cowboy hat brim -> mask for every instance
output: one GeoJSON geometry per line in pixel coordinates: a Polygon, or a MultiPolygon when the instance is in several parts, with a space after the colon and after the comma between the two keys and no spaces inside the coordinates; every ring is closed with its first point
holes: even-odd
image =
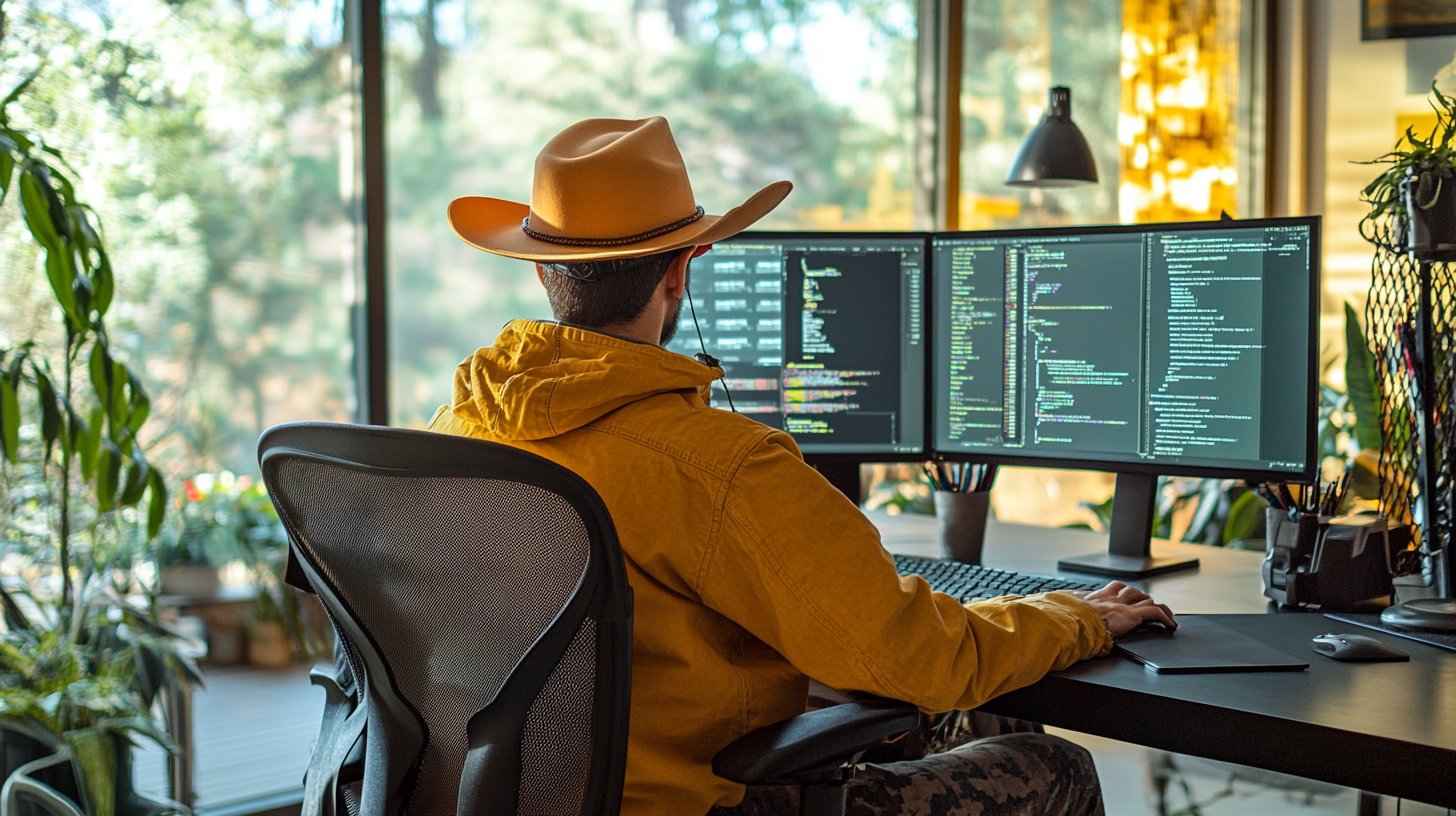
{"type": "Polygon", "coordinates": [[[542,263],[552,263],[632,257],[709,244],[725,239],[746,229],[775,208],[791,191],[792,183],[781,180],[765,187],[742,204],[721,216],[707,215],[679,229],[635,243],[595,247],[552,243],[531,237],[522,230],[522,222],[530,213],[530,205],[493,198],[476,196],[456,198],[448,206],[448,219],[453,230],[462,241],[478,249],[503,256],[542,263]]]}

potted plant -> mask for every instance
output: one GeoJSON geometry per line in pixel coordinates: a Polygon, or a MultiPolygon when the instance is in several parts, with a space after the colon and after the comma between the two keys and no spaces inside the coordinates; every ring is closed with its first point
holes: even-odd
{"type": "Polygon", "coordinates": [[[287,534],[263,485],[248,479],[239,479],[232,496],[233,541],[257,593],[249,617],[249,660],[258,665],[283,665],[290,662],[330,656],[332,648],[332,630],[315,599],[296,590],[285,581],[288,556],[287,534]]]}
{"type": "MultiPolygon", "coordinates": [[[[23,763],[25,769],[50,773],[61,791],[92,816],[157,810],[130,792],[130,740],[141,735],[175,749],[151,707],[164,688],[201,682],[185,641],[159,625],[153,598],[135,599],[140,586],[133,569],[140,548],[160,531],[168,505],[163,475],[149,462],[137,437],[150,412],[150,400],[139,376],[115,356],[104,319],[116,293],[111,264],[94,210],[78,200],[63,154],[9,120],[8,110],[25,92],[33,76],[0,100],[0,203],[16,199],[29,235],[34,240],[59,312],[59,348],[28,340],[0,350],[0,518],[5,542],[26,568],[0,585],[0,726],[6,741],[53,752],[52,759],[23,763]]],[[[0,771],[8,779],[18,769],[4,766],[0,771]]]]}
{"type": "Polygon", "coordinates": [[[1398,253],[1410,250],[1456,249],[1456,192],[1449,183],[1456,168],[1456,100],[1442,93],[1433,82],[1432,92],[1437,124],[1431,133],[1423,138],[1410,126],[1391,152],[1366,163],[1389,166],[1362,191],[1362,199],[1372,207],[1359,224],[1361,233],[1369,242],[1387,246],[1398,253]],[[1391,220],[1389,238],[1383,237],[1382,226],[1388,216],[1391,220]]]}
{"type": "Polygon", "coordinates": [[[235,522],[231,500],[226,491],[233,481],[232,473],[217,474],[202,473],[184,481],[173,525],[160,531],[151,548],[159,575],[160,594],[201,597],[214,595],[221,586],[217,567],[231,555],[229,529],[235,522]]]}

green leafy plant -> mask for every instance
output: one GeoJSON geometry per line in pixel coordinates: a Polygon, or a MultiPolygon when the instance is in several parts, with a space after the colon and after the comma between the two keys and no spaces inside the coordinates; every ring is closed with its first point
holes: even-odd
{"type": "Polygon", "coordinates": [[[149,738],[171,752],[178,748],[151,713],[163,689],[180,683],[201,684],[201,675],[190,653],[194,647],[158,625],[148,609],[132,604],[97,575],[77,584],[77,596],[68,625],[61,625],[53,607],[21,588],[0,593],[7,631],[0,638],[0,722],[70,753],[73,774],[87,814],[115,813],[119,803],[114,800],[119,781],[118,747],[131,745],[136,737],[149,738]]]}
{"type": "Polygon", "coordinates": [[[62,584],[61,607],[67,617],[73,600],[72,547],[82,526],[95,526],[110,514],[148,499],[147,535],[150,539],[160,529],[166,508],[167,491],[161,473],[150,465],[136,437],[150,413],[151,401],[138,375],[113,355],[104,320],[114,297],[115,278],[93,209],[79,201],[62,152],[12,125],[8,111],[35,77],[23,81],[0,102],[0,205],[17,190],[25,227],[43,252],[45,274],[62,313],[64,344],[55,371],[40,347],[30,340],[0,351],[0,455],[12,466],[18,464],[21,451],[22,392],[29,389],[37,409],[42,479],[54,479],[57,487],[55,547],[62,584]]]}
{"type": "Polygon", "coordinates": [[[185,641],[159,625],[153,601],[132,599],[140,587],[120,544],[129,540],[150,541],[164,525],[168,495],[161,472],[148,461],[138,437],[152,404],[139,376],[115,356],[104,321],[115,295],[115,278],[95,210],[79,200],[64,154],[15,124],[9,112],[31,84],[32,76],[0,100],[0,204],[16,200],[28,233],[40,250],[45,275],[60,311],[61,347],[53,350],[31,339],[0,349],[0,486],[5,487],[5,540],[29,565],[25,578],[0,583],[4,628],[0,635],[0,724],[51,737],[43,742],[66,749],[87,814],[109,816],[116,811],[117,754],[124,742],[140,735],[175,749],[151,711],[162,688],[201,682],[185,641]]]}
{"type": "Polygon", "coordinates": [[[1406,179],[1413,179],[1415,184],[1414,204],[1421,209],[1431,209],[1439,199],[1442,190],[1456,169],[1456,100],[1443,94],[1433,81],[1431,105],[1436,114],[1437,125],[1429,135],[1421,137],[1413,126],[1408,128],[1393,150],[1364,164],[1380,164],[1389,166],[1362,190],[1361,200],[1372,207],[1359,224],[1362,236],[1373,243],[1378,243],[1378,222],[1384,216],[1400,216],[1405,214],[1402,186],[1406,179]]]}

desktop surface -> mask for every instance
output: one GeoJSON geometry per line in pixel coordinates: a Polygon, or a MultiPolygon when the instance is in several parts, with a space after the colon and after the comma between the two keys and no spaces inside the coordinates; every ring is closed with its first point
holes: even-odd
{"type": "Polygon", "coordinates": [[[1439,648],[1378,634],[1376,638],[1412,655],[1409,663],[1349,663],[1336,661],[1310,651],[1312,637],[1351,628],[1316,613],[1217,616],[1218,623],[1311,665],[1303,672],[1168,675],[1151,672],[1130,659],[1114,655],[1077,664],[1038,683],[990,701],[982,710],[1180,753],[1243,764],[1442,806],[1456,806],[1456,776],[1440,771],[1456,765],[1456,658],[1439,648]]]}
{"type": "MultiPolygon", "coordinates": [[[[1306,672],[1161,676],[1122,656],[1082,662],[1029,687],[992,699],[982,710],[1166,750],[1258,767],[1444,806],[1456,806],[1456,776],[1441,770],[1456,765],[1456,656],[1436,647],[1377,633],[1376,638],[1412,655],[1409,663],[1340,663],[1309,651],[1313,636],[1357,628],[1314,613],[1268,614],[1259,571],[1263,553],[1162,541],[1153,543],[1155,554],[1199,556],[1201,569],[1132,582],[1181,614],[1219,614],[1217,621],[1311,665],[1306,672]]],[[[999,568],[1053,576],[1059,558],[1105,545],[1105,534],[993,522],[988,522],[984,562],[999,568]]],[[[889,551],[924,556],[937,555],[936,520],[929,516],[891,515],[869,512],[889,551]]]]}

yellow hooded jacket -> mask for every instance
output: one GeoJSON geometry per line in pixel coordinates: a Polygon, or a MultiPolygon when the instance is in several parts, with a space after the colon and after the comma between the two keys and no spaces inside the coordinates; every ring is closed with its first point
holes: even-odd
{"type": "Polygon", "coordinates": [[[623,816],[705,814],[714,804],[736,805],[744,787],[712,775],[711,758],[724,746],[751,730],[804,712],[809,676],[835,688],[862,691],[913,703],[928,713],[968,708],[1111,648],[1111,637],[1094,609],[1068,593],[960,604],[915,577],[900,577],[866,516],[803,461],[789,435],[705,403],[708,384],[723,372],[666,349],[576,327],[524,320],[508,325],[492,347],[482,348],[456,369],[452,404],[435,413],[431,430],[507,443],[555,461],[581,475],[598,491],[613,517],[635,597],[632,695],[623,816]]]}

